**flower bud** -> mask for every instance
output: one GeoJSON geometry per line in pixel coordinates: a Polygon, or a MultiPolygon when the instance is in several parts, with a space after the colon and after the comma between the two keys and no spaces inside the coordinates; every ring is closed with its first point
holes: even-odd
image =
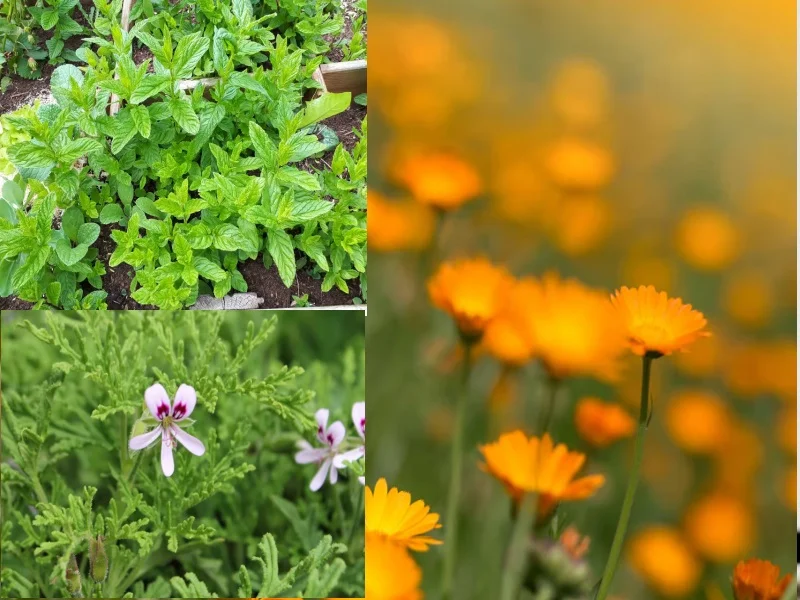
{"type": "Polygon", "coordinates": [[[34,58],[30,57],[29,57],[27,61],[28,66],[31,71],[35,71],[36,70],[38,65],[37,64],[34,58]]]}
{"type": "Polygon", "coordinates": [[[65,576],[67,588],[72,597],[77,597],[81,596],[81,589],[82,585],[80,572],[75,555],[71,555],[67,565],[65,576]]]}
{"type": "MultiPolygon", "coordinates": [[[[530,563],[525,586],[537,593],[543,590],[550,590],[552,598],[575,600],[587,600],[591,597],[592,583],[590,579],[591,574],[588,565],[583,559],[573,555],[570,549],[565,547],[562,543],[550,540],[534,540],[530,546],[530,563]]],[[[540,594],[547,598],[549,594],[540,594]]]]}
{"type": "Polygon", "coordinates": [[[93,580],[98,583],[105,581],[108,574],[109,563],[104,544],[104,537],[99,535],[94,539],[89,539],[89,546],[90,573],[93,580]]]}

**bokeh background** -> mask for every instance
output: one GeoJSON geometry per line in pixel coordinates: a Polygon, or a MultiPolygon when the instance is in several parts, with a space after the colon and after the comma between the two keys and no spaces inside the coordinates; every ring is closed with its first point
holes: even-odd
{"type": "MultiPolygon", "coordinates": [[[[794,1],[776,0],[766,6],[744,0],[576,2],[467,2],[371,0],[369,89],[372,109],[369,194],[372,308],[367,324],[370,436],[368,484],[382,476],[443,513],[447,489],[456,337],[448,317],[430,308],[424,283],[436,263],[445,258],[483,254],[520,276],[554,270],[610,292],[620,285],[653,284],[705,313],[714,336],[697,342],[689,353],[656,361],[653,385],[655,409],[647,441],[644,470],[629,530],[626,558],[611,591],[620,598],[729,598],[730,570],[738,559],[758,555],[793,573],[796,490],[796,15],[794,1]],[[430,176],[434,164],[468,187],[478,181],[474,200],[441,219],[423,202],[420,181],[430,176]],[[660,557],[647,568],[632,568],[635,555],[660,557]]],[[[473,449],[466,462],[456,597],[495,597],[510,521],[503,487],[477,468],[477,446],[514,425],[532,428],[520,406],[534,402],[535,388],[524,371],[514,384],[500,378],[501,368],[487,356],[478,362],[472,386],[466,444],[473,449]]],[[[566,512],[592,540],[589,561],[599,578],[616,524],[631,457],[630,439],[603,450],[594,449],[575,432],[574,406],[581,397],[594,396],[637,412],[641,370],[634,359],[619,386],[574,380],[556,408],[555,438],[590,454],[588,471],[605,473],[609,481],[595,498],[566,512]]],[[[438,593],[442,552],[437,548],[420,556],[426,592],[438,593]]]]}

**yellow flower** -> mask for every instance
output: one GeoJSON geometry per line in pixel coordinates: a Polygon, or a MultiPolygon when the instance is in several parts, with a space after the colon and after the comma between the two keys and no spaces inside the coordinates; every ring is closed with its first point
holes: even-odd
{"type": "Polygon", "coordinates": [[[734,569],[732,582],[735,600],[780,600],[784,592],[791,582],[792,576],[788,574],[781,578],[780,568],[768,561],[756,559],[752,559],[745,561],[740,561],[734,569]]]}
{"type": "Polygon", "coordinates": [[[712,207],[695,207],[685,214],[678,226],[676,243],[679,251],[686,262],[697,269],[706,270],[720,270],[730,265],[738,255],[740,250],[739,234],[734,224],[727,215],[712,207]]]}
{"type": "Polygon", "coordinates": [[[714,563],[729,563],[746,554],[753,546],[755,539],[755,523],[750,509],[739,499],[724,492],[717,491],[711,493],[693,503],[688,509],[684,519],[684,529],[688,539],[700,555],[714,563]]]}
{"type": "Polygon", "coordinates": [[[421,250],[427,247],[432,239],[434,228],[434,215],[431,209],[412,200],[391,201],[376,192],[368,190],[369,229],[370,227],[368,242],[371,250],[389,252],[407,250],[421,250]]]}
{"type": "Polygon", "coordinates": [[[487,324],[482,341],[482,347],[495,357],[506,365],[521,366],[530,360],[534,353],[534,346],[532,338],[532,331],[523,324],[529,320],[531,311],[530,303],[533,296],[537,293],[538,283],[532,278],[524,278],[512,283],[505,296],[505,300],[497,315],[487,324]]]}
{"type": "Polygon", "coordinates": [[[652,587],[665,597],[682,597],[694,590],[701,576],[702,566],[678,531],[665,526],[652,526],[633,535],[628,544],[629,560],[634,570],[652,587]]]}
{"type": "Polygon", "coordinates": [[[728,408],[716,394],[703,390],[685,390],[678,393],[669,400],[666,409],[666,428],[670,436],[680,448],[690,453],[707,454],[718,450],[725,441],[730,429],[731,418],[728,408]]]}
{"type": "Polygon", "coordinates": [[[577,431],[581,438],[591,445],[600,448],[606,447],[618,440],[631,436],[636,428],[636,421],[623,408],[616,404],[604,402],[596,398],[587,397],[578,401],[575,412],[575,423],[577,431]]]}
{"type": "Polygon", "coordinates": [[[552,438],[547,433],[540,439],[536,437],[528,438],[521,430],[502,434],[497,441],[478,447],[486,462],[480,466],[503,483],[514,501],[519,501],[525,493],[538,493],[538,512],[540,517],[546,516],[557,503],[564,501],[585,499],[593,495],[606,482],[603,475],[592,475],[574,479],[578,472],[584,465],[586,458],[584,454],[568,450],[564,444],[554,445],[552,438]]]}
{"type": "Polygon", "coordinates": [[[589,127],[599,124],[607,113],[609,98],[609,83],[604,71],[598,64],[589,59],[576,58],[565,61],[560,67],[551,85],[551,101],[556,112],[567,124],[578,127],[589,127]]]}
{"type": "Polygon", "coordinates": [[[407,188],[417,201],[444,210],[456,209],[479,195],[482,190],[482,183],[476,171],[471,165],[455,155],[441,152],[421,152],[412,154],[401,160],[393,167],[393,177],[407,188]]]}
{"type": "Polygon", "coordinates": [[[711,335],[704,330],[707,323],[702,313],[685,304],[678,298],[669,298],[665,292],[657,292],[653,286],[641,286],[637,288],[622,287],[610,299],[621,316],[628,332],[628,341],[634,353],[641,356],[648,354],[657,356],[668,355],[676,351],[683,351],[690,344],[702,336],[711,335]]]}
{"type": "Polygon", "coordinates": [[[513,284],[513,277],[503,268],[494,265],[484,258],[475,258],[443,263],[428,281],[429,296],[433,305],[448,313],[455,321],[462,334],[469,337],[480,337],[488,323],[498,314],[507,293],[513,284]]]}
{"type": "Polygon", "coordinates": [[[604,293],[592,289],[573,279],[561,279],[555,274],[545,274],[540,281],[532,280],[528,285],[528,302],[527,317],[521,326],[527,327],[534,346],[535,357],[541,360],[550,377],[558,379],[574,376],[591,376],[604,381],[615,381],[619,376],[621,355],[625,347],[624,329],[621,322],[604,293]]]}
{"type": "Polygon", "coordinates": [[[552,231],[552,236],[557,247],[565,254],[569,256],[578,256],[585,255],[594,250],[604,242],[611,233],[612,221],[612,208],[606,200],[595,195],[580,195],[564,199],[558,206],[556,214],[556,223],[552,231]]]}
{"type": "Polygon", "coordinates": [[[383,536],[367,533],[366,542],[365,596],[370,600],[418,600],[422,598],[422,593],[419,587],[421,580],[421,570],[404,547],[396,544],[383,536]]]}
{"type": "Polygon", "coordinates": [[[430,545],[442,544],[440,540],[422,535],[430,531],[441,527],[438,513],[430,513],[430,508],[420,499],[412,504],[410,493],[393,488],[389,491],[386,479],[382,478],[377,481],[374,492],[367,485],[366,492],[366,531],[370,534],[381,535],[397,544],[416,551],[427,551],[430,545]]]}

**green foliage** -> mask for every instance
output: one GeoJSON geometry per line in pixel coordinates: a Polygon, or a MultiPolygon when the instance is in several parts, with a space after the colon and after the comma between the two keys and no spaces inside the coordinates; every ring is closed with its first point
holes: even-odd
{"type": "Polygon", "coordinates": [[[136,272],[130,291],[133,300],[170,310],[192,305],[200,294],[211,293],[218,297],[248,290],[238,264],[261,255],[266,265],[274,264],[287,288],[293,284],[299,267],[323,280],[323,290],[349,290],[348,281],[363,278],[366,271],[366,120],[362,125],[362,141],[349,153],[331,130],[317,124],[350,108],[351,94],[326,93],[306,104],[304,94],[317,84],[311,76],[322,61],[315,36],[329,35],[338,21],[322,2],[316,11],[287,2],[274,12],[245,0],[219,3],[201,2],[189,12],[181,2],[158,11],[149,2],[136,3],[137,23],[126,33],[117,25],[117,5],[97,2],[96,32],[77,53],[87,66],[63,65],[54,71],[50,85],[57,104],[8,116],[6,120],[22,138],[8,147],[7,158],[21,174],[19,185],[34,192],[12,221],[0,209],[0,257],[33,263],[10,287],[10,291],[31,302],[66,308],[80,307],[88,297],[100,308],[105,264],[96,257],[99,225],[111,226],[110,236],[115,246],[108,266],[130,265],[136,272]],[[62,229],[44,230],[47,209],[82,218],[83,235],[79,238],[62,229]],[[137,66],[132,51],[139,43],[154,55],[137,66]],[[25,229],[23,219],[41,215],[42,230],[25,229]],[[334,150],[331,166],[311,160],[334,150]],[[194,89],[187,89],[186,80],[212,76],[194,89]],[[121,109],[112,117],[107,114],[114,95],[121,109]],[[34,241],[40,250],[29,258],[34,241]]]}
{"type": "Polygon", "coordinates": [[[295,441],[314,435],[315,394],[341,421],[346,419],[352,401],[363,399],[363,314],[329,315],[305,313],[277,317],[230,312],[30,313],[31,321],[13,324],[13,315],[3,316],[2,345],[15,351],[3,353],[2,437],[5,461],[2,466],[2,597],[69,597],[79,584],[85,597],[252,597],[252,591],[279,590],[287,595],[309,597],[363,595],[363,512],[359,509],[363,487],[349,474],[336,486],[314,493],[308,490],[309,470],[294,463],[295,441]],[[145,411],[142,391],[154,381],[162,382],[172,394],[183,381],[196,388],[198,401],[190,431],[207,446],[203,457],[177,450],[173,477],[166,478],[161,471],[158,448],[131,453],[127,443],[145,411]],[[277,500],[281,510],[264,510],[277,500]]]}

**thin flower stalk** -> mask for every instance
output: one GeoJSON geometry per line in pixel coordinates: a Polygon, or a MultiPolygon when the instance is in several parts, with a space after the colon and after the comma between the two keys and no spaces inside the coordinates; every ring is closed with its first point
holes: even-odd
{"type": "Polygon", "coordinates": [[[518,596],[524,574],[525,560],[527,553],[527,543],[536,518],[537,511],[538,497],[537,493],[525,493],[519,505],[507,553],[504,570],[502,575],[500,595],[501,600],[515,600],[518,596]]]}

